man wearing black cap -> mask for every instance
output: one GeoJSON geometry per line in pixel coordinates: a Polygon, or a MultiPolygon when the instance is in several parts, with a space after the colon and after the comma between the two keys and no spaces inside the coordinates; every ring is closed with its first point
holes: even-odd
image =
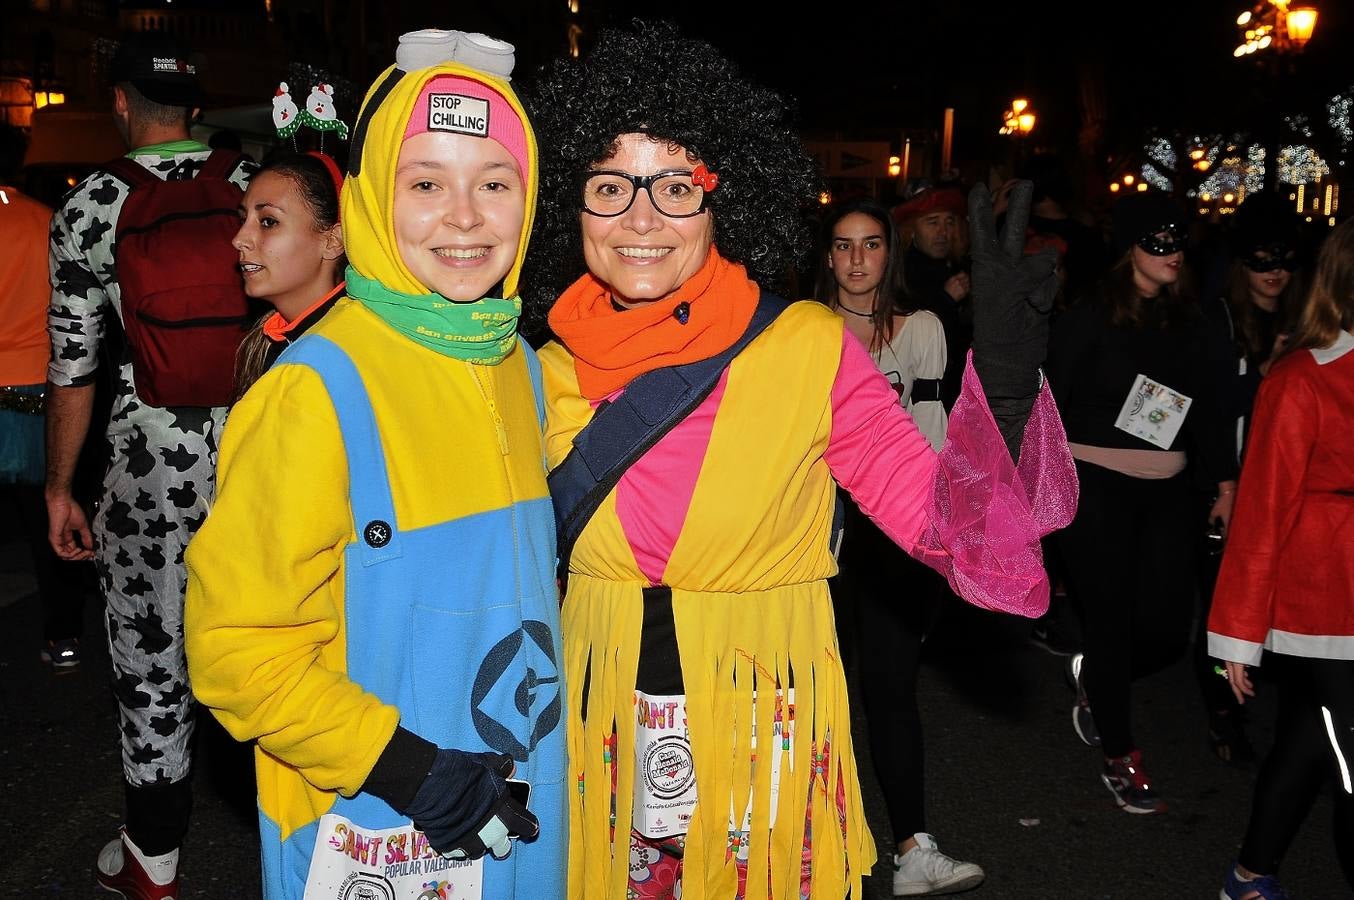
{"type": "MultiPolygon", "coordinates": [[[[152,257],[128,258],[139,247],[118,229],[134,219],[125,203],[134,189],[142,206],[157,184],[195,179],[204,172],[211,150],[189,137],[189,122],[201,103],[198,63],[168,34],[143,32],[123,39],[110,66],[114,117],[135,165],[118,160],[76,185],[53,217],[50,242],[52,297],[48,321],[53,355],[48,369],[47,496],[52,544],[61,558],[96,560],[105,597],[115,690],[120,709],[127,810],[125,829],[99,853],[97,875],[100,885],[134,900],[176,899],[178,848],[186,831],[191,801],[189,774],[192,703],[183,654],[181,623],[185,582],[183,549],[204,518],[214,487],[217,438],[225,416],[224,404],[149,403],[144,369],[133,376],[132,341],[114,337],[137,323],[126,312],[140,294],[129,287],[128,274],[152,257]],[[89,427],[101,351],[114,369],[112,410],[106,436],[113,450],[93,526],[70,494],[75,463],[89,427]]],[[[253,167],[232,156],[220,179],[220,190],[242,192],[253,167]]],[[[185,262],[209,275],[208,251],[221,252],[208,241],[185,262]]],[[[179,217],[173,228],[195,228],[189,215],[179,217]]],[[[220,220],[215,229],[224,233],[232,226],[220,220]]]]}

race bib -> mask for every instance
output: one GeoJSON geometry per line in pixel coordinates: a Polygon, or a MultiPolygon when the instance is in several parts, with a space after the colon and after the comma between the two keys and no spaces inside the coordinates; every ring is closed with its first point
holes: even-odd
{"type": "MultiPolygon", "coordinates": [[[[634,829],[647,838],[662,838],[684,834],[688,831],[697,799],[695,768],[687,725],[684,695],[651,695],[635,690],[636,730],[635,756],[636,772],[632,812],[634,829]]],[[[779,780],[783,756],[792,756],[794,725],[794,690],[784,691],[775,691],[776,709],[774,715],[771,754],[770,817],[774,821],[778,806],[779,780]]],[[[749,795],[741,817],[730,797],[729,832],[746,834],[751,828],[752,799],[749,795]]],[[[756,758],[758,736],[753,728],[751,750],[756,758]]]]}
{"type": "Polygon", "coordinates": [[[442,857],[429,844],[424,834],[412,825],[378,830],[362,828],[340,815],[330,813],[321,818],[314,847],[303,900],[480,900],[482,893],[483,860],[453,860],[442,857]]]}
{"type": "Polygon", "coordinates": [[[684,695],[651,695],[635,690],[636,729],[635,758],[636,772],[632,814],[634,829],[651,839],[683,834],[688,831],[696,799],[696,783],[694,763],[687,726],[684,695]]]}
{"type": "Polygon", "coordinates": [[[1115,423],[1117,428],[1146,441],[1162,449],[1170,449],[1188,413],[1192,399],[1139,373],[1135,380],[1115,423]]]}

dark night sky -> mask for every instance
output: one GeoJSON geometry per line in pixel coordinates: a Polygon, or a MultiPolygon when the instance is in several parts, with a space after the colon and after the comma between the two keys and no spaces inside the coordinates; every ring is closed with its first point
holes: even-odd
{"type": "MultiPolygon", "coordinates": [[[[939,129],[944,107],[956,107],[956,156],[996,159],[1011,148],[997,133],[1002,109],[1016,96],[1028,96],[1039,115],[1034,144],[1070,152],[1076,149],[1083,70],[1100,70],[1107,120],[1103,145],[1107,152],[1142,148],[1149,127],[1228,134],[1278,120],[1276,100],[1280,93],[1310,106],[1354,84],[1354,67],[1345,55],[1354,42],[1354,0],[1312,0],[1322,11],[1315,36],[1285,80],[1268,75],[1261,62],[1273,51],[1237,61],[1231,52],[1238,39],[1235,21],[1246,0],[1162,0],[1125,5],[1091,0],[993,3],[968,0],[894,0],[890,2],[770,2],[766,0],[579,0],[581,21],[590,36],[604,24],[624,23],[635,17],[674,19],[690,34],[712,41],[759,80],[797,99],[802,127],[816,136],[896,141],[905,129],[939,129]],[[1092,22],[1091,17],[1113,19],[1106,27],[1092,22]]],[[[483,31],[518,45],[518,83],[529,82],[537,66],[566,50],[567,0],[354,0],[368,5],[369,37],[378,44],[412,28],[441,27],[483,31]]],[[[348,73],[363,85],[376,72],[348,73]]],[[[298,6],[318,10],[320,0],[298,0],[298,6]]]]}
{"type": "MultiPolygon", "coordinates": [[[[1245,7],[1240,0],[1175,0],[1112,6],[1095,0],[991,3],[950,0],[802,4],[695,0],[682,3],[580,0],[585,23],[623,22],[635,16],[676,19],[688,32],[712,41],[758,79],[797,98],[804,127],[819,131],[938,127],[944,106],[956,106],[960,138],[999,145],[1000,112],[1014,95],[1028,95],[1041,115],[1039,133],[1073,143],[1078,125],[1078,71],[1086,65],[1103,67],[1110,143],[1137,144],[1148,125],[1229,132],[1247,128],[1264,109],[1274,78],[1263,77],[1255,59],[1235,60],[1230,53],[1237,41],[1236,16],[1245,7]],[[1094,26],[1089,16],[1117,18],[1110,27],[1094,26]]],[[[1354,4],[1323,0],[1317,32],[1302,57],[1289,93],[1315,98],[1354,84],[1354,67],[1339,55],[1354,36],[1354,4]]],[[[515,4],[541,13],[516,16],[503,7],[476,10],[485,27],[520,45],[522,78],[559,46],[566,0],[515,4]]],[[[426,7],[440,20],[468,14],[440,5],[426,7]]],[[[444,27],[472,27],[470,22],[442,21],[444,27]]]]}

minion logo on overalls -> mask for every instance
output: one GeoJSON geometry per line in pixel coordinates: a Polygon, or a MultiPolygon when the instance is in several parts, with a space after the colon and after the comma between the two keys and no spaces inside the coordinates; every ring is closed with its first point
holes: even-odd
{"type": "Polygon", "coordinates": [[[540,621],[526,621],[520,630],[505,637],[485,657],[476,676],[471,696],[473,717],[476,730],[485,743],[498,752],[507,754],[519,761],[525,761],[543,737],[552,733],[559,725],[561,713],[560,678],[550,628],[540,621]],[[521,718],[508,723],[496,718],[492,710],[510,707],[520,713],[521,718]],[[531,726],[529,734],[518,735],[524,723],[531,726]]]}

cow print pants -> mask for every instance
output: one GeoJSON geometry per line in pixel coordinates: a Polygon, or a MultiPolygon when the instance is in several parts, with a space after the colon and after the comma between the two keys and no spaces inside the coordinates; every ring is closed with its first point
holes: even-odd
{"type": "Polygon", "coordinates": [[[93,524],[98,569],[106,602],[107,627],[115,690],[119,707],[124,774],[129,785],[138,786],[180,781],[189,774],[193,720],[193,703],[184,653],[183,614],[186,575],[184,552],[189,540],[205,520],[215,487],[216,441],[223,414],[203,408],[197,415],[176,415],[173,429],[152,420],[138,424],[114,438],[113,459],[105,479],[102,501],[93,524]],[[146,431],[157,432],[151,440],[146,431]]]}

